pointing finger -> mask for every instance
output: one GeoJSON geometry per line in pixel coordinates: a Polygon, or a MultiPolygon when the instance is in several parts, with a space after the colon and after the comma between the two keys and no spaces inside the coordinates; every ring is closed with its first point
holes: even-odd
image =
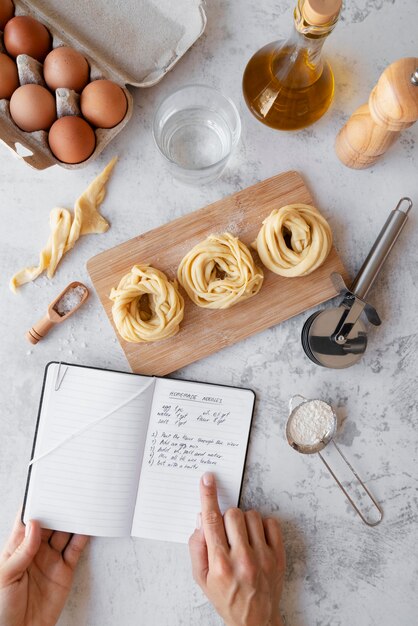
{"type": "Polygon", "coordinates": [[[198,516],[197,528],[191,536],[189,540],[189,549],[192,567],[193,576],[195,580],[202,588],[205,586],[209,567],[207,546],[201,525],[201,513],[198,516]]]}
{"type": "Polygon", "coordinates": [[[227,551],[229,549],[222,516],[218,502],[216,482],[213,474],[209,473],[205,473],[202,478],[200,484],[200,488],[202,515],[202,523],[208,550],[209,564],[213,556],[216,548],[221,547],[227,551]]]}

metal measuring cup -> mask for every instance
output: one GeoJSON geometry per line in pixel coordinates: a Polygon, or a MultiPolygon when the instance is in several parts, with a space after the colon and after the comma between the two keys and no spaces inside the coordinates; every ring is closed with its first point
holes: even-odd
{"type": "Polygon", "coordinates": [[[297,451],[303,454],[318,454],[324,464],[356,512],[365,524],[372,527],[377,525],[383,520],[383,510],[375,499],[334,440],[337,429],[337,417],[335,412],[331,405],[321,400],[316,399],[312,400],[307,399],[298,393],[292,397],[289,402],[289,414],[286,426],[286,437],[290,446],[297,451]],[[379,514],[377,521],[371,521],[366,518],[356,504],[346,489],[338,478],[321,452],[330,442],[331,442],[360,485],[371,501],[379,514]],[[298,418],[298,413],[301,409],[301,407],[314,402],[319,402],[328,412],[329,418],[320,435],[315,441],[295,441],[295,429],[292,427],[298,418]],[[294,402],[298,397],[302,400],[295,406],[294,402]]]}

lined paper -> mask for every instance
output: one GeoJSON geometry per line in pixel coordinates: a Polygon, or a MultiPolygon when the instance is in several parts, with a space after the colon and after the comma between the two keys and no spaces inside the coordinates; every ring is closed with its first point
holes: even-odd
{"type": "Polygon", "coordinates": [[[154,394],[132,528],[133,536],[186,543],[196,524],[196,517],[200,510],[199,479],[204,472],[211,471],[216,475],[221,509],[223,511],[232,506],[237,506],[238,502],[255,395],[251,391],[168,379],[156,379],[154,394]]]}
{"type": "MultiPolygon", "coordinates": [[[[25,512],[25,520],[36,519],[46,528],[99,536],[123,536],[130,535],[140,472],[154,385],[151,385],[146,391],[113,414],[33,464],[25,512]]],[[[150,378],[122,373],[61,365],[68,368],[57,392],[55,386],[59,364],[50,364],[47,373],[35,453],[35,458],[53,447],[79,429],[96,420],[125,401],[149,382],[150,378]]]]}

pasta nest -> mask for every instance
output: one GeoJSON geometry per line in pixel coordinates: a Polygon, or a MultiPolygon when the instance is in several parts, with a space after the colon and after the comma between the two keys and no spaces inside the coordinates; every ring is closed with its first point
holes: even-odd
{"type": "Polygon", "coordinates": [[[112,289],[109,297],[113,301],[112,312],[114,322],[119,333],[126,341],[138,343],[159,341],[173,336],[178,333],[184,314],[184,301],[177,287],[176,281],[170,282],[164,273],[148,265],[135,265],[121,280],[117,288],[112,289]]]}
{"type": "Polygon", "coordinates": [[[332,247],[332,233],[328,223],[315,207],[300,203],[289,205],[273,210],[269,216],[264,220],[253,246],[257,251],[262,262],[266,267],[276,274],[287,277],[292,277],[308,275],[319,267],[325,261],[332,247]]]}
{"type": "Polygon", "coordinates": [[[257,294],[263,283],[263,271],[255,265],[253,258],[249,249],[237,238],[228,233],[218,235],[211,234],[206,240],[199,243],[188,252],[181,262],[178,269],[178,279],[192,301],[198,306],[211,309],[225,309],[257,294]]]}

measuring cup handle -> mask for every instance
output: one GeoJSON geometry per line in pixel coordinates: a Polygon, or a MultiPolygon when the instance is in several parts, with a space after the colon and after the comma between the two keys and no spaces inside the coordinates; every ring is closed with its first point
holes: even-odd
{"type": "Polygon", "coordinates": [[[379,516],[376,521],[369,521],[363,514],[357,506],[328,463],[319,451],[318,454],[324,464],[354,509],[365,524],[371,527],[378,525],[383,520],[383,510],[352,466],[339,447],[333,440],[330,440],[339,454],[359,483],[375,507],[379,514],[379,516]]]}
{"type": "Polygon", "coordinates": [[[300,394],[295,394],[290,398],[289,403],[289,413],[293,413],[292,412],[295,408],[297,406],[302,403],[307,401],[307,398],[306,398],[300,394]],[[294,400],[300,397],[300,401],[296,402],[294,400]]]}

